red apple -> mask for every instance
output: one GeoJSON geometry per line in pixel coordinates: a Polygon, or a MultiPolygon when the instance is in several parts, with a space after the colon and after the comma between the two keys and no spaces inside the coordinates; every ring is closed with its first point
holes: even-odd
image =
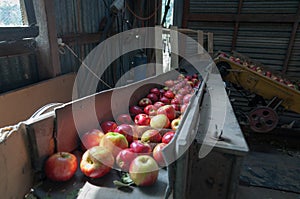
{"type": "Polygon", "coordinates": [[[127,140],[128,143],[131,143],[132,141],[137,139],[137,136],[134,135],[132,127],[128,124],[122,124],[120,125],[113,131],[119,133],[125,136],[127,140]]]}
{"type": "Polygon", "coordinates": [[[185,77],[183,74],[179,74],[177,78],[178,80],[182,80],[186,78],[185,77]]]}
{"type": "Polygon", "coordinates": [[[101,138],[100,146],[105,148],[111,152],[115,158],[121,150],[127,148],[128,148],[128,143],[126,137],[122,134],[115,132],[108,132],[108,133],[104,135],[102,139],[101,138]]]}
{"type": "Polygon", "coordinates": [[[169,90],[165,92],[164,95],[166,97],[169,99],[173,99],[175,95],[171,90],[169,90]]]}
{"type": "Polygon", "coordinates": [[[129,170],[129,167],[132,161],[137,157],[137,153],[136,153],[130,148],[126,148],[128,149],[122,149],[124,150],[120,151],[116,158],[116,163],[119,167],[121,169],[126,172],[130,171],[129,170]]]}
{"type": "Polygon", "coordinates": [[[152,88],[150,91],[150,93],[153,93],[158,96],[160,95],[160,92],[158,88],[152,88]]]}
{"type": "Polygon", "coordinates": [[[164,96],[162,96],[159,101],[160,101],[165,104],[170,104],[171,100],[168,98],[164,96]]]}
{"type": "Polygon", "coordinates": [[[189,93],[189,90],[185,88],[180,88],[182,89],[179,89],[177,93],[183,95],[183,96],[189,93]]]}
{"type": "Polygon", "coordinates": [[[171,104],[171,105],[175,110],[176,111],[180,111],[181,105],[179,104],[171,104]]]}
{"type": "Polygon", "coordinates": [[[165,81],[164,85],[167,87],[172,87],[174,85],[174,81],[172,80],[169,80],[165,81]]]}
{"type": "Polygon", "coordinates": [[[105,121],[101,123],[101,128],[104,133],[111,132],[115,131],[114,130],[117,126],[117,124],[115,122],[111,121],[105,121]]]}
{"type": "Polygon", "coordinates": [[[181,103],[183,99],[184,95],[178,93],[178,94],[175,95],[174,99],[176,99],[181,103]]]}
{"type": "Polygon", "coordinates": [[[172,120],[171,125],[172,130],[176,131],[179,126],[181,119],[175,118],[177,119],[172,120]]]}
{"type": "Polygon", "coordinates": [[[164,114],[159,114],[151,118],[150,125],[153,128],[160,129],[164,128],[168,128],[170,125],[170,121],[166,115],[164,114]]]}
{"type": "Polygon", "coordinates": [[[196,78],[193,78],[191,81],[193,82],[194,86],[200,81],[196,78]]]}
{"type": "Polygon", "coordinates": [[[145,114],[149,114],[147,115],[152,116],[156,115],[157,111],[157,110],[156,106],[152,105],[149,105],[145,107],[144,110],[145,114]]]}
{"type": "Polygon", "coordinates": [[[195,72],[192,76],[192,78],[194,78],[198,79],[198,74],[196,73],[195,72]]]}
{"type": "Polygon", "coordinates": [[[120,114],[117,118],[118,125],[119,124],[131,124],[132,122],[131,116],[128,114],[120,114]]]}
{"type": "Polygon", "coordinates": [[[104,135],[105,134],[101,131],[97,129],[92,129],[94,130],[89,131],[82,135],[84,136],[81,137],[82,149],[84,150],[88,149],[94,146],[99,146],[101,140],[104,135]]]}
{"type": "Polygon", "coordinates": [[[150,99],[152,103],[154,103],[158,101],[158,96],[157,95],[153,93],[150,93],[147,95],[148,96],[146,97],[150,99]]]}
{"type": "Polygon", "coordinates": [[[110,171],[114,164],[114,158],[111,152],[105,148],[100,146],[96,146],[89,149],[83,154],[82,159],[80,163],[80,168],[83,173],[87,176],[93,178],[98,178],[103,176],[110,172],[110,171]]]}
{"type": "Polygon", "coordinates": [[[184,112],[185,112],[188,106],[188,104],[183,104],[181,107],[180,111],[182,115],[184,112]]]}
{"type": "Polygon", "coordinates": [[[180,99],[176,98],[175,98],[171,100],[171,104],[181,104],[181,103],[180,99]]]}
{"type": "Polygon", "coordinates": [[[143,109],[141,107],[137,106],[131,106],[129,109],[130,114],[133,116],[135,116],[139,114],[143,113],[143,109]]]}
{"type": "Polygon", "coordinates": [[[159,143],[161,141],[162,137],[159,131],[155,129],[150,129],[146,131],[142,134],[141,141],[144,142],[148,142],[159,143]]]}
{"type": "Polygon", "coordinates": [[[191,98],[192,98],[193,95],[191,94],[186,94],[183,98],[183,102],[184,104],[188,104],[189,103],[191,98]]]}
{"type": "Polygon", "coordinates": [[[159,166],[163,167],[167,165],[166,164],[162,154],[162,149],[168,144],[164,143],[159,143],[158,146],[157,144],[153,150],[153,158],[155,159],[159,166]]]}
{"type": "Polygon", "coordinates": [[[157,180],[158,175],[159,171],[159,168],[156,162],[151,156],[147,155],[141,155],[136,158],[131,162],[129,171],[130,177],[137,186],[149,186],[154,184],[157,180]]]}
{"type": "Polygon", "coordinates": [[[162,97],[166,91],[164,89],[160,89],[160,93],[159,97],[162,97]]]}
{"type": "Polygon", "coordinates": [[[159,102],[155,102],[154,105],[157,109],[165,105],[163,102],[157,101],[159,102]]]}
{"type": "Polygon", "coordinates": [[[60,152],[53,154],[46,160],[45,165],[45,173],[47,177],[48,178],[53,181],[66,181],[72,178],[75,173],[77,169],[77,160],[76,156],[70,153],[66,152],[60,152]]]}
{"type": "Polygon", "coordinates": [[[176,112],[174,108],[172,108],[174,107],[170,105],[166,105],[162,107],[161,107],[157,110],[157,114],[165,114],[168,118],[170,121],[174,119],[176,116],[176,112]]]}
{"type": "Polygon", "coordinates": [[[142,107],[146,107],[148,105],[152,104],[152,101],[148,98],[142,98],[139,102],[139,106],[142,107]]]}
{"type": "Polygon", "coordinates": [[[139,125],[148,126],[150,123],[150,117],[146,114],[140,114],[136,115],[134,120],[135,122],[135,124],[139,125]]]}
{"type": "Polygon", "coordinates": [[[151,146],[147,143],[144,143],[139,140],[137,140],[133,141],[130,145],[130,149],[131,148],[133,152],[137,153],[150,154],[152,150],[151,146]]]}
{"type": "Polygon", "coordinates": [[[168,131],[170,132],[166,132],[163,136],[162,139],[162,143],[168,144],[173,138],[175,134],[175,132],[173,131],[168,131]]]}

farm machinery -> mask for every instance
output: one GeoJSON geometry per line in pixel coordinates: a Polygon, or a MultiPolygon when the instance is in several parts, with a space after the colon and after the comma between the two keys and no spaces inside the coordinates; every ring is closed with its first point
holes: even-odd
{"type": "MultiPolygon", "coordinates": [[[[275,73],[268,71],[265,67],[238,53],[234,53],[231,55],[221,52],[215,57],[214,60],[221,74],[224,81],[234,86],[238,90],[242,90],[252,95],[252,97],[247,105],[249,110],[247,113],[243,112],[244,120],[253,131],[262,133],[271,131],[278,125],[279,119],[278,112],[284,110],[300,114],[300,99],[299,82],[288,80],[275,73]]],[[[288,126],[291,128],[295,122],[295,120],[288,126]]]]}

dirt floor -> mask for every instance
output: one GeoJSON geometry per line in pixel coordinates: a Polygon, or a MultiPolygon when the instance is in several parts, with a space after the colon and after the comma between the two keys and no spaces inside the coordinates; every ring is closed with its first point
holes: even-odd
{"type": "Polygon", "coordinates": [[[245,128],[244,127],[243,131],[250,149],[249,153],[244,160],[240,177],[240,186],[237,193],[237,199],[248,199],[252,198],[269,199],[300,199],[300,130],[278,129],[268,134],[262,134],[254,133],[245,128]]]}

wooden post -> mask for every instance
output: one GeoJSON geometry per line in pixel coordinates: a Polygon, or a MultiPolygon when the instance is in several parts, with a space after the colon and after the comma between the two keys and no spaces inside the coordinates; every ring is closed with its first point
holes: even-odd
{"type": "Polygon", "coordinates": [[[213,54],[213,33],[210,33],[209,31],[208,36],[208,49],[207,49],[209,54],[212,56],[213,54]]]}
{"type": "Polygon", "coordinates": [[[60,75],[61,73],[60,63],[58,50],[56,25],[55,16],[55,6],[53,0],[33,0],[34,8],[36,13],[37,23],[39,30],[39,36],[36,38],[38,50],[39,77],[41,80],[51,78],[60,75]]]}
{"type": "Polygon", "coordinates": [[[156,26],[157,28],[155,30],[155,44],[156,48],[155,50],[156,62],[154,63],[158,63],[156,65],[156,75],[162,74],[163,72],[163,66],[162,68],[163,63],[162,50],[158,48],[161,47],[162,47],[162,31],[161,26],[156,26]]]}
{"type": "Polygon", "coordinates": [[[179,63],[178,55],[179,51],[178,46],[178,36],[177,27],[175,26],[171,26],[170,36],[171,42],[170,41],[171,45],[171,52],[172,50],[171,57],[171,67],[169,68],[178,68],[178,61],[179,63]],[[177,54],[173,53],[176,52],[177,54]]]}
{"type": "Polygon", "coordinates": [[[197,39],[199,44],[198,45],[198,52],[197,50],[198,54],[203,54],[204,53],[203,40],[203,35],[204,35],[203,31],[199,30],[197,32],[197,39]]]}

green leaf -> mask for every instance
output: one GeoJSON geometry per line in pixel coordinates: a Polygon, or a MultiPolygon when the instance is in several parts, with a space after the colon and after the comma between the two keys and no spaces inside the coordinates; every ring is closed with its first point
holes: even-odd
{"type": "Polygon", "coordinates": [[[126,184],[133,184],[133,182],[131,178],[130,177],[129,173],[125,173],[121,178],[122,182],[126,184]]]}

